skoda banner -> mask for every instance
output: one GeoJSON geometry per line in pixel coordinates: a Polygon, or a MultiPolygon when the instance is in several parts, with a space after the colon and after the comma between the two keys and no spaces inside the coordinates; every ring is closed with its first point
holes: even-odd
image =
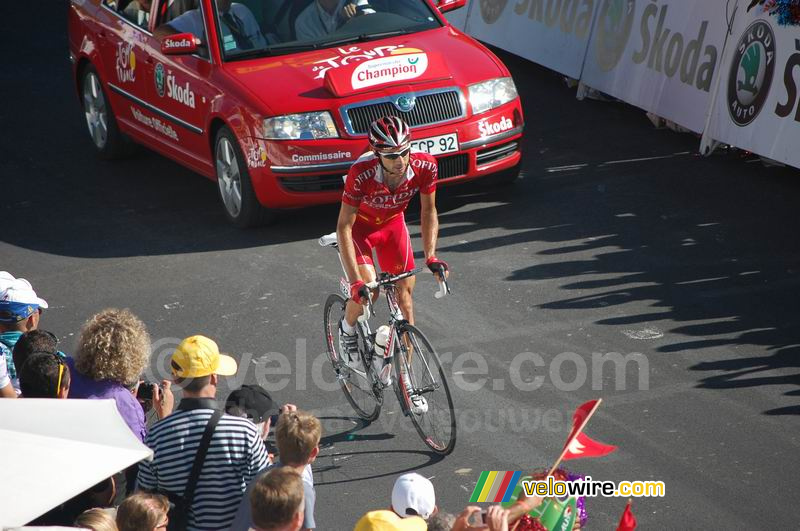
{"type": "Polygon", "coordinates": [[[585,62],[581,81],[585,84],[699,133],[703,131],[708,106],[725,41],[727,0],[598,0],[600,5],[585,62]]]}
{"type": "Polygon", "coordinates": [[[465,31],[474,37],[576,79],[580,77],[593,22],[598,6],[603,0],[470,0],[470,9],[465,31]]]}
{"type": "Polygon", "coordinates": [[[754,10],[746,14],[740,2],[733,30],[721,64],[721,77],[708,126],[703,138],[701,151],[705,152],[714,139],[796,167],[800,167],[800,100],[800,38],[796,27],[778,25],[776,19],[754,10]]]}

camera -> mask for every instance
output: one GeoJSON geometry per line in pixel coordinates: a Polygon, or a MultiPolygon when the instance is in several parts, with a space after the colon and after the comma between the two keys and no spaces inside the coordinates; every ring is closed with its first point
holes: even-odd
{"type": "Polygon", "coordinates": [[[145,382],[140,383],[138,387],[137,394],[137,399],[142,400],[152,400],[155,393],[155,388],[158,387],[158,384],[151,382],[145,382]]]}

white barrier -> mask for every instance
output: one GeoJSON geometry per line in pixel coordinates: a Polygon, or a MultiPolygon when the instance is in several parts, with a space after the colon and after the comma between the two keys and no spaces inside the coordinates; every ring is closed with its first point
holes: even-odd
{"type": "Polygon", "coordinates": [[[686,0],[604,0],[596,20],[581,80],[585,84],[699,133],[703,131],[714,79],[725,42],[727,0],[705,0],[690,2],[686,0]]]}
{"type": "Polygon", "coordinates": [[[470,9],[465,31],[474,37],[509,51],[532,61],[576,79],[580,77],[593,22],[600,0],[471,0],[469,4],[470,9]]]}
{"type": "Polygon", "coordinates": [[[746,13],[740,4],[722,63],[721,76],[710,118],[701,145],[701,152],[707,152],[714,140],[733,145],[758,154],[800,168],[800,102],[798,98],[800,75],[800,34],[797,27],[779,26],[774,18],[757,11],[746,13]]]}
{"type": "Polygon", "coordinates": [[[466,22],[469,11],[472,7],[472,5],[476,2],[468,2],[467,6],[462,8],[456,9],[445,14],[445,18],[449,21],[448,22],[463,32],[465,30],[466,22]]]}

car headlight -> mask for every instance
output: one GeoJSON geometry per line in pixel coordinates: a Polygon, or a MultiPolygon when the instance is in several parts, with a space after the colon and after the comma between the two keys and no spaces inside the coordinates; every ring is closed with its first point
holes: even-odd
{"type": "Polygon", "coordinates": [[[516,88],[512,78],[508,77],[504,78],[498,78],[475,84],[469,86],[469,99],[474,114],[478,114],[498,107],[513,100],[518,96],[516,88]]]}
{"type": "Polygon", "coordinates": [[[331,114],[325,110],[321,112],[314,112],[279,116],[265,119],[263,123],[265,139],[274,140],[334,138],[339,136],[331,114]]]}

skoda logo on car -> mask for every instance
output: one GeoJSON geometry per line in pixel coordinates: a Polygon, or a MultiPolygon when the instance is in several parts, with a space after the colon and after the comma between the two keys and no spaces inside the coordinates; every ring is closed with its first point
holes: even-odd
{"type": "Polygon", "coordinates": [[[416,101],[415,97],[401,96],[394,103],[395,107],[402,112],[410,112],[414,108],[416,101]]]}

